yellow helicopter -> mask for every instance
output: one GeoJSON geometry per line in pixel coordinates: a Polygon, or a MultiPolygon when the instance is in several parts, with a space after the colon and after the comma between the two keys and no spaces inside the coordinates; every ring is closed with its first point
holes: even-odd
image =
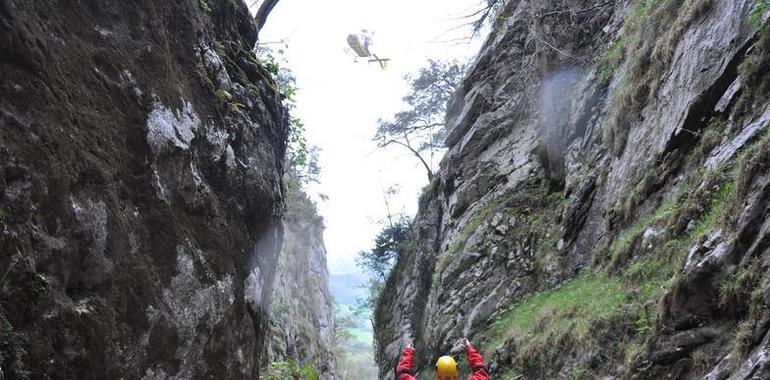
{"type": "Polygon", "coordinates": [[[348,34],[347,41],[348,45],[356,56],[356,63],[358,58],[364,58],[368,59],[368,62],[377,62],[383,70],[387,68],[387,63],[391,60],[387,58],[380,58],[375,54],[370,51],[370,47],[372,39],[373,33],[368,32],[366,29],[362,29],[360,33],[348,34]]]}

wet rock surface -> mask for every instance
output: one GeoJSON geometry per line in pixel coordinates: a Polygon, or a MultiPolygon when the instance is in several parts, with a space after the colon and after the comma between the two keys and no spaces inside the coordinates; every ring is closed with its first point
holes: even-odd
{"type": "Polygon", "coordinates": [[[8,378],[147,378],[256,378],[267,325],[266,315],[281,238],[283,160],[288,126],[284,109],[251,52],[257,34],[246,5],[238,1],[91,1],[71,2],[7,0],[0,2],[0,231],[0,366],[8,378]],[[236,107],[217,100],[216,91],[228,90],[236,107]]]}

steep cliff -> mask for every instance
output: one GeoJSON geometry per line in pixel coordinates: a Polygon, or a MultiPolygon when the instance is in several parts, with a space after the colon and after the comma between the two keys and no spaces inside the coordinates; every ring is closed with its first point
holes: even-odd
{"type": "Polygon", "coordinates": [[[185,378],[256,378],[267,327],[267,312],[281,235],[283,161],[288,130],[286,112],[276,91],[252,53],[257,30],[244,2],[225,0],[143,1],[1,1],[0,6],[0,277],[0,367],[8,378],[146,379],[185,378]]]}
{"type": "Polygon", "coordinates": [[[333,352],[335,345],[334,303],[328,287],[328,273],[323,235],[323,218],[318,215],[315,206],[293,180],[289,180],[286,195],[286,212],[284,222],[284,240],[278,263],[275,285],[271,308],[271,317],[270,336],[266,358],[268,366],[272,365],[274,373],[278,374],[287,367],[294,367],[312,373],[317,373],[320,379],[335,379],[336,358],[333,352]]]}
{"type": "Polygon", "coordinates": [[[449,107],[447,151],[435,180],[421,197],[412,244],[399,258],[376,309],[377,353],[381,379],[392,379],[400,348],[413,341],[418,351],[417,367],[427,373],[438,355],[457,351],[454,340],[469,335],[485,354],[494,378],[682,378],[770,378],[770,316],[768,292],[770,167],[768,161],[770,111],[767,102],[770,95],[770,37],[746,24],[753,0],[600,0],[510,1],[503,6],[491,32],[449,107]]]}

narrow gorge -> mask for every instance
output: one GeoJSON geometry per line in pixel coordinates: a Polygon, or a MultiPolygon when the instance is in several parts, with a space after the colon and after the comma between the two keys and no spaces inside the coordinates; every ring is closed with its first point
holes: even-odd
{"type": "MultiPolygon", "coordinates": [[[[402,143],[430,177],[415,203],[417,212],[397,219],[390,188],[365,199],[367,178],[385,178],[381,168],[369,167],[371,152],[391,144],[380,135],[345,131],[341,124],[388,124],[378,115],[362,115],[364,104],[389,113],[392,73],[407,67],[414,51],[439,42],[391,47],[392,56],[376,55],[369,31],[337,41],[314,40],[313,60],[298,67],[320,66],[324,81],[285,70],[283,59],[290,42],[263,39],[267,16],[279,1],[203,0],[0,0],[0,379],[167,379],[368,380],[377,369],[381,380],[399,380],[395,370],[404,347],[414,345],[416,378],[433,379],[438,356],[457,356],[462,380],[469,375],[458,339],[469,338],[485,359],[491,379],[770,379],[770,0],[485,0],[471,34],[488,32],[468,65],[454,64],[459,84],[441,76],[451,96],[431,106],[443,112],[438,132],[428,138],[443,137],[435,169],[408,138],[402,143]],[[357,245],[376,223],[400,237],[367,236],[385,259],[378,273],[360,283],[343,283],[347,301],[336,301],[329,279],[334,269],[365,266],[366,248],[357,245]],[[353,133],[361,146],[326,147],[330,176],[310,179],[303,173],[314,152],[303,132],[321,141],[346,143],[353,133]],[[349,209],[382,197],[387,212],[339,224],[349,209]],[[323,93],[328,103],[307,106],[296,101],[297,91],[323,93]],[[321,194],[325,178],[345,183],[339,194],[321,194]],[[375,177],[334,164],[359,159],[375,177]],[[362,82],[357,75],[367,75],[361,91],[340,90],[343,81],[362,82]],[[305,126],[301,118],[331,115],[332,123],[305,126]],[[345,341],[356,338],[357,352],[345,352],[345,341]],[[332,252],[330,239],[351,252],[332,252]],[[355,299],[364,284],[369,298],[355,299]],[[332,218],[339,233],[326,233],[332,218]]],[[[378,15],[412,34],[428,32],[405,21],[411,8],[378,15]]],[[[337,34],[342,21],[314,12],[310,1],[295,30],[312,17],[337,34]]],[[[356,8],[346,2],[321,3],[343,19],[356,8]]]]}

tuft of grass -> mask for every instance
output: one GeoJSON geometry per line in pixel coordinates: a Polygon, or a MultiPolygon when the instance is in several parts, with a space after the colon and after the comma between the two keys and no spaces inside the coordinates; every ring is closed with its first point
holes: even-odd
{"type": "Polygon", "coordinates": [[[676,196],[668,196],[657,209],[647,216],[642,218],[636,223],[622,232],[612,243],[609,248],[611,261],[613,263],[617,261],[621,253],[630,248],[631,243],[643,233],[648,227],[654,223],[663,221],[671,217],[675,212],[677,206],[676,201],[676,196]]]}
{"type": "MultiPolygon", "coordinates": [[[[768,29],[768,21],[766,20],[763,27],[759,33],[759,37],[750,50],[748,54],[738,67],[739,76],[743,87],[744,87],[734,107],[734,112],[737,121],[747,117],[753,116],[762,111],[767,104],[770,92],[770,33],[767,33],[768,29]]],[[[759,0],[763,2],[768,0],[759,0]]]]}
{"type": "Polygon", "coordinates": [[[755,288],[759,280],[759,275],[761,272],[759,261],[754,259],[742,267],[720,284],[719,292],[720,296],[720,301],[725,305],[735,305],[751,298],[752,292],[755,288]]]}
{"type": "Polygon", "coordinates": [[[427,202],[431,199],[435,197],[438,193],[440,186],[440,180],[438,176],[434,176],[428,185],[423,187],[418,199],[418,203],[421,208],[425,207],[427,202]]]}
{"type": "Polygon", "coordinates": [[[203,9],[205,12],[210,13],[211,11],[211,9],[207,0],[199,0],[199,4],[202,10],[203,9]]]}
{"type": "Polygon", "coordinates": [[[641,337],[645,337],[649,333],[651,329],[651,325],[646,308],[642,307],[641,310],[634,323],[636,335],[641,337]]]}
{"type": "Polygon", "coordinates": [[[705,374],[708,370],[712,368],[714,360],[714,356],[710,354],[703,348],[698,348],[689,355],[692,361],[692,368],[695,375],[699,377],[705,374]]]}
{"type": "Polygon", "coordinates": [[[580,341],[588,339],[592,325],[600,320],[610,320],[621,315],[621,308],[626,302],[629,296],[619,278],[598,274],[594,276],[583,275],[556,288],[533,294],[513,305],[510,310],[499,317],[492,323],[491,331],[493,338],[489,344],[488,351],[508,340],[514,340],[522,353],[528,351],[527,347],[543,346],[553,339],[559,340],[566,336],[572,336],[580,341]]]}
{"type": "Polygon", "coordinates": [[[725,130],[726,123],[723,119],[716,117],[712,117],[708,122],[706,128],[702,131],[698,133],[700,140],[696,151],[699,159],[706,157],[715,148],[716,148],[723,138],[726,131],[725,130]]]}
{"type": "Polygon", "coordinates": [[[219,89],[214,93],[215,97],[219,103],[226,103],[230,102],[233,98],[233,95],[227,91],[223,89],[219,89]]]}
{"type": "Polygon", "coordinates": [[[720,222],[724,219],[727,212],[731,210],[730,206],[732,201],[735,188],[735,183],[731,182],[727,182],[719,186],[719,189],[711,199],[708,211],[700,219],[691,233],[693,238],[697,240],[705,236],[716,228],[720,222]]]}
{"type": "MultiPolygon", "coordinates": [[[[770,127],[766,127],[765,133],[761,136],[760,140],[750,146],[739,158],[735,174],[736,179],[735,190],[738,199],[743,199],[748,195],[751,185],[757,174],[767,169],[770,164],[770,127]]],[[[735,210],[741,210],[741,205],[736,203],[732,205],[735,210]]]]}
{"type": "Polygon", "coordinates": [[[236,112],[242,111],[245,107],[245,105],[241,103],[235,102],[231,102],[233,103],[229,103],[229,107],[231,111],[236,112]]]}
{"type": "Polygon", "coordinates": [[[754,326],[753,320],[748,319],[739,323],[734,337],[730,355],[731,359],[731,363],[735,366],[739,365],[745,357],[748,352],[750,340],[754,326]]]}
{"type": "Polygon", "coordinates": [[[764,15],[770,10],[770,0],[756,0],[754,5],[748,16],[747,20],[748,24],[764,32],[764,31],[770,23],[770,19],[764,19],[764,15]]]}
{"type": "Polygon", "coordinates": [[[622,36],[621,34],[599,58],[599,66],[597,70],[598,79],[605,80],[612,76],[619,67],[623,61],[624,55],[624,49],[625,43],[623,34],[622,36]]]}
{"type": "Polygon", "coordinates": [[[287,361],[278,361],[269,363],[267,370],[263,377],[267,380],[284,380],[288,379],[309,380],[317,380],[319,377],[319,373],[312,364],[308,363],[298,367],[292,359],[287,361]]]}

